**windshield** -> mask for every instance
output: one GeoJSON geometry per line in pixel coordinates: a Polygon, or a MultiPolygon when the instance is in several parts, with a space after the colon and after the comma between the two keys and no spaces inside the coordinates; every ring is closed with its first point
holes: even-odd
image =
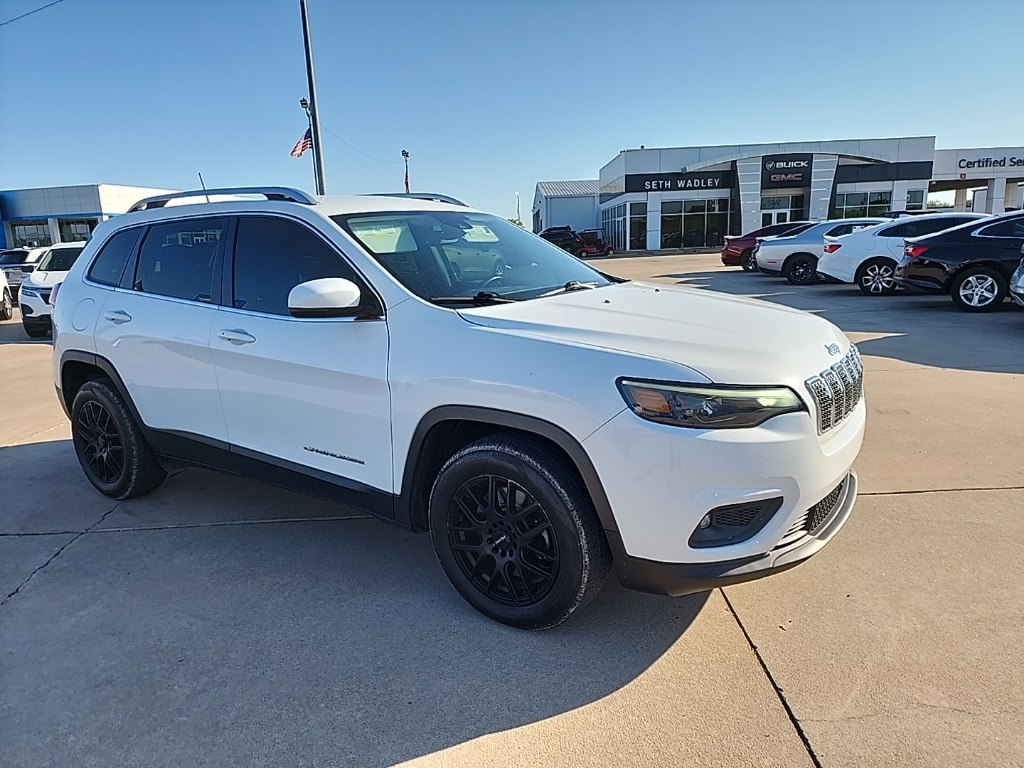
{"type": "Polygon", "coordinates": [[[482,291],[512,299],[531,299],[552,291],[580,284],[602,286],[612,283],[594,269],[555,246],[498,217],[476,212],[408,212],[352,214],[331,217],[362,244],[376,260],[410,291],[427,300],[439,297],[473,297],[482,291]]]}
{"type": "Polygon", "coordinates": [[[24,263],[28,255],[27,251],[15,250],[0,253],[0,265],[7,265],[20,264],[24,263]]]}
{"type": "Polygon", "coordinates": [[[70,248],[51,248],[43,257],[39,264],[38,269],[41,272],[53,271],[62,272],[69,271],[76,260],[84,248],[84,243],[82,246],[70,248]]]}

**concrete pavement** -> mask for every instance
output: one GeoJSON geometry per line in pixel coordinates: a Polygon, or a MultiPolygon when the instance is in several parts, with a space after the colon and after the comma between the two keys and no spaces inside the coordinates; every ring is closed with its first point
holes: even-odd
{"type": "Polygon", "coordinates": [[[604,261],[608,271],[748,295],[822,312],[861,342],[868,368],[869,428],[859,466],[863,496],[846,529],[815,560],[768,580],[678,600],[635,594],[611,585],[585,613],[551,633],[525,634],[488,622],[458,599],[434,561],[429,542],[340,507],[254,483],[191,469],[177,473],[151,496],[120,504],[94,493],[77,466],[63,413],[52,395],[47,344],[23,343],[18,321],[0,324],[0,362],[6,392],[0,434],[0,716],[0,765],[12,765],[448,765],[1024,766],[1024,685],[1019,544],[1024,491],[1019,400],[1024,382],[1024,311],[969,317],[936,298],[867,299],[854,289],[788,286],[785,281],[718,268],[710,257],[680,256],[604,261]]]}

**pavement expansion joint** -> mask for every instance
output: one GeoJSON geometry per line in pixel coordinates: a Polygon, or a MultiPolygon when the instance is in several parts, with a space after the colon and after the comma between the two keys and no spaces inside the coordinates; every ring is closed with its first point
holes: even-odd
{"type": "Polygon", "coordinates": [[[123,503],[120,500],[105,512],[88,528],[75,534],[73,538],[62,546],[49,558],[41,565],[32,571],[27,578],[20,583],[17,587],[0,601],[0,608],[4,605],[16,595],[41,571],[62,554],[62,552],[70,546],[82,536],[91,531],[119,507],[123,503]]]}
{"type": "Polygon", "coordinates": [[[1015,491],[1024,490],[1024,486],[987,486],[985,487],[974,487],[931,489],[904,490],[869,492],[859,492],[857,496],[866,496],[877,497],[895,495],[904,495],[927,494],[973,492],[1000,491],[1015,491]]]}
{"type": "Polygon", "coordinates": [[[723,598],[767,679],[773,688],[792,725],[804,746],[809,758],[816,768],[824,768],[800,723],[785,697],[782,689],[778,684],[740,618],[724,589],[718,588],[723,598]]]}

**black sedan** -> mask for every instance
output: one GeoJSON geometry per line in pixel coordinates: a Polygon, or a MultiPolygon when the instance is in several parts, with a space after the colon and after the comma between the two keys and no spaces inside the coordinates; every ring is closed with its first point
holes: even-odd
{"type": "Polygon", "coordinates": [[[979,222],[975,221],[934,234],[906,240],[903,258],[896,271],[896,279],[900,285],[913,291],[948,294],[960,309],[970,312],[986,312],[997,308],[1007,297],[1010,278],[1021,259],[1021,248],[1024,243],[1024,212],[1016,211],[979,222]]]}

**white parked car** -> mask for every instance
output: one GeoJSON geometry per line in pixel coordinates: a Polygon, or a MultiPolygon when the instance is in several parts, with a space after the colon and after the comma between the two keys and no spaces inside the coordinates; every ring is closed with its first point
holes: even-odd
{"type": "Polygon", "coordinates": [[[962,212],[943,212],[908,216],[892,221],[860,229],[844,236],[825,236],[822,256],[817,263],[818,277],[831,282],[854,283],[867,295],[887,295],[896,292],[895,268],[904,256],[904,239],[935,233],[979,219],[986,218],[986,214],[962,212]]]}
{"type": "Polygon", "coordinates": [[[49,299],[52,289],[62,281],[83,250],[85,243],[74,243],[58,243],[50,247],[39,261],[35,270],[23,281],[19,294],[19,307],[25,332],[32,338],[41,338],[51,332],[51,310],[49,299]]]}
{"type": "Polygon", "coordinates": [[[7,282],[6,275],[0,269],[0,321],[5,320],[10,320],[13,316],[13,300],[11,292],[7,282]]]}
{"type": "Polygon", "coordinates": [[[1014,303],[1024,307],[1024,245],[1022,245],[1020,251],[1022,259],[1018,267],[1012,276],[1009,285],[1009,294],[1014,303]]]}
{"type": "Polygon", "coordinates": [[[24,280],[36,267],[40,259],[46,252],[47,248],[41,247],[39,248],[19,248],[6,250],[0,253],[0,268],[6,275],[8,286],[13,296],[17,298],[20,286],[24,280]]]}
{"type": "Polygon", "coordinates": [[[754,251],[759,270],[767,275],[783,275],[793,285],[808,285],[817,281],[817,264],[822,255],[825,237],[839,237],[860,229],[891,220],[886,218],[865,218],[832,220],[818,223],[793,235],[778,236],[759,241],[754,251]]]}
{"type": "Polygon", "coordinates": [[[677,596],[769,575],[797,564],[819,551],[843,527],[854,505],[858,480],[852,469],[866,425],[860,356],[843,332],[825,320],[790,308],[693,289],[615,279],[499,217],[447,203],[392,197],[311,197],[295,189],[260,188],[179,193],[141,201],[126,214],[101,224],[55,296],[53,376],[84,474],[100,492],[120,500],[140,496],[162,484],[164,459],[222,469],[346,503],[416,532],[429,532],[440,564],[457,591],[481,613],[512,626],[541,630],[563,621],[598,593],[611,567],[630,588],[677,596]],[[501,254],[503,273],[475,275],[457,263],[475,249],[501,254]],[[250,198],[203,204],[202,195],[235,192],[250,198]],[[164,205],[192,197],[198,204],[164,205]]]}

